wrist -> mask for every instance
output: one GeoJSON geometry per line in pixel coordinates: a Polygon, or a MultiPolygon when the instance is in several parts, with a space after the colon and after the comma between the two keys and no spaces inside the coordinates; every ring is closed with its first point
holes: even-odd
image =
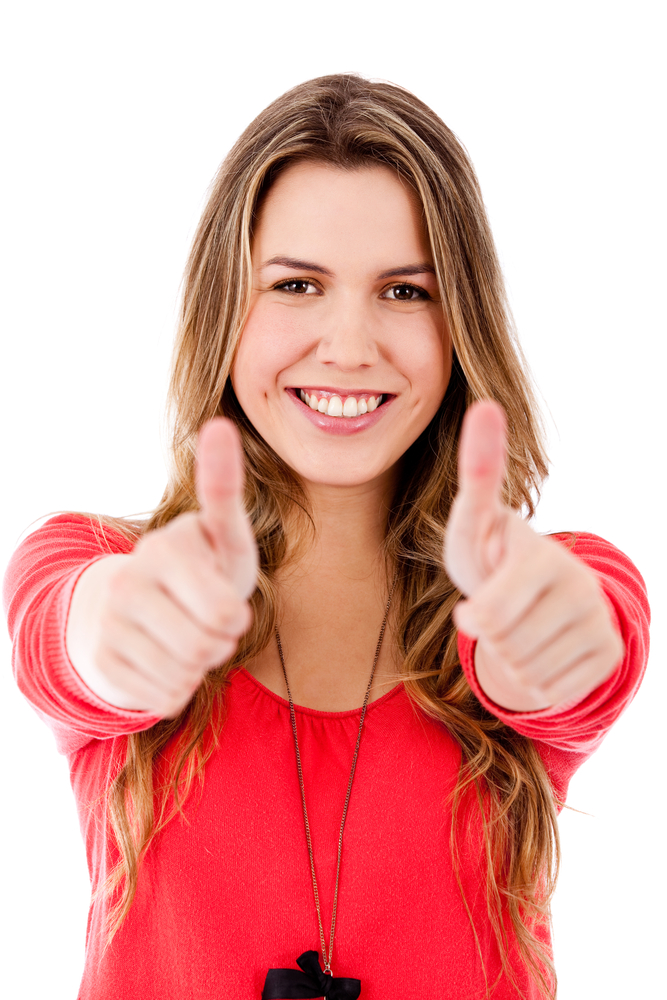
{"type": "Polygon", "coordinates": [[[108,581],[118,570],[123,561],[132,558],[132,554],[114,554],[99,558],[82,572],[72,592],[65,631],[65,649],[71,665],[76,675],[95,696],[117,708],[144,711],[146,706],[139,706],[115,687],[95,663],[95,656],[99,640],[99,624],[106,598],[108,581]]]}

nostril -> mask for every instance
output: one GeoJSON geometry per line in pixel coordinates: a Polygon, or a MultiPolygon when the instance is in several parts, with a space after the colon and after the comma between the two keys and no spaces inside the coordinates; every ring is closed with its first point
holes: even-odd
{"type": "Polygon", "coordinates": [[[379,359],[379,353],[376,345],[372,338],[364,336],[346,335],[343,331],[328,338],[323,338],[318,346],[316,353],[317,360],[321,363],[333,363],[342,371],[353,371],[360,367],[366,367],[376,365],[379,359]]]}

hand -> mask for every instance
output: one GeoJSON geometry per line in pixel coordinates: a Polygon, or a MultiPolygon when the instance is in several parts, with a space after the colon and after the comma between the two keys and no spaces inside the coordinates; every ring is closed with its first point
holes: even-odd
{"type": "Polygon", "coordinates": [[[82,574],[73,596],[67,631],[67,646],[72,662],[84,681],[102,698],[118,707],[145,710],[164,717],[176,717],[197,689],[207,671],[231,658],[252,618],[247,600],[255,586],[258,559],[254,537],[242,504],[243,477],[242,454],[238,434],[231,421],[216,419],[203,426],[199,439],[196,481],[201,511],[177,516],[168,525],[144,536],[130,555],[111,556],[98,561],[82,574]]]}
{"type": "Polygon", "coordinates": [[[464,420],[459,451],[459,490],[448,522],[445,545],[445,567],[451,579],[468,599],[458,603],[453,616],[457,627],[478,641],[475,654],[476,677],[487,696],[499,706],[516,711],[534,711],[586,696],[611,674],[625,652],[596,576],[585,564],[553,540],[536,534],[513,510],[502,503],[502,488],[505,468],[506,430],[504,411],[494,402],[480,402],[471,407],[464,420]]]}

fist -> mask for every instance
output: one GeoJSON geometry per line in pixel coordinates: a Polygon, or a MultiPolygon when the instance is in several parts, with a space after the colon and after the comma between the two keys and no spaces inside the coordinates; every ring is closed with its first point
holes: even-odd
{"type": "Polygon", "coordinates": [[[208,670],[230,659],[253,618],[247,599],[254,589],[258,562],[255,541],[242,504],[243,477],[241,448],[237,431],[229,421],[217,418],[203,427],[199,437],[197,461],[197,491],[201,511],[180,515],[166,526],[143,537],[130,555],[111,556],[97,562],[82,574],[74,593],[67,633],[67,647],[73,663],[85,682],[101,697],[118,707],[143,710],[165,717],[175,717],[186,706],[208,670]]]}
{"type": "Polygon", "coordinates": [[[533,711],[582,698],[610,676],[625,652],[595,574],[581,561],[552,540],[537,534],[501,500],[505,468],[506,426],[503,410],[493,402],[480,402],[470,408],[464,420],[459,451],[459,488],[447,527],[444,558],[449,577],[467,598],[455,607],[454,624],[476,640],[475,667],[478,681],[487,696],[499,706],[516,711],[533,711]]]}

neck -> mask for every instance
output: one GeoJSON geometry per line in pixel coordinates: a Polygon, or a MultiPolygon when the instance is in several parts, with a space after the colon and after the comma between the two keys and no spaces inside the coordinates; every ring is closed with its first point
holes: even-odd
{"type": "MultiPolygon", "coordinates": [[[[384,548],[387,512],[394,485],[389,479],[351,488],[307,487],[307,497],[315,531],[305,532],[302,520],[287,526],[287,538],[301,538],[277,574],[277,615],[290,686],[296,704],[321,710],[342,711],[362,706],[391,582],[391,568],[385,565],[384,548]]],[[[275,643],[271,643],[248,667],[255,676],[281,696],[288,697],[275,643]]],[[[392,614],[377,666],[371,698],[378,697],[396,683],[392,678],[399,666],[392,637],[392,614]]]]}
{"type": "Polygon", "coordinates": [[[301,576],[315,574],[337,579],[343,584],[345,580],[360,580],[373,576],[379,571],[385,576],[383,552],[388,506],[393,491],[391,482],[383,481],[351,487],[323,487],[318,484],[308,486],[307,494],[313,525],[312,532],[304,532],[303,525],[295,525],[290,534],[299,539],[286,562],[284,572],[278,575],[286,579],[297,573],[301,576]]]}

